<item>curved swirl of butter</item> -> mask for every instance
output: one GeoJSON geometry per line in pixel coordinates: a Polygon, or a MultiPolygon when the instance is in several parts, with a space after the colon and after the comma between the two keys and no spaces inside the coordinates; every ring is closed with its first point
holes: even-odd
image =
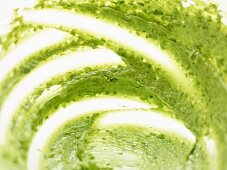
{"type": "Polygon", "coordinates": [[[227,100],[227,59],[227,28],[221,21],[221,17],[216,6],[200,0],[187,2],[178,0],[154,1],[119,1],[111,0],[107,1],[39,0],[35,6],[15,10],[15,15],[11,25],[11,31],[0,36],[1,49],[0,60],[0,169],[26,169],[30,170],[51,169],[164,169],[223,169],[227,166],[226,162],[227,142],[227,108],[226,104],[227,100]]]}

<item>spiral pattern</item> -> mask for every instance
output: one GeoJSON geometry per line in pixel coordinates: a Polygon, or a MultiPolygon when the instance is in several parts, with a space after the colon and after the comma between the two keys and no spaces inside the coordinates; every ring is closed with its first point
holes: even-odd
{"type": "Polygon", "coordinates": [[[207,4],[200,0],[187,4],[178,0],[133,1],[129,0],[111,0],[107,1],[41,0],[35,6],[27,8],[22,11],[16,10],[11,32],[0,37],[0,42],[2,46],[0,61],[0,169],[27,169],[31,170],[48,169],[150,169],[224,169],[227,165],[226,155],[227,151],[227,108],[226,104],[227,100],[227,27],[222,23],[217,7],[213,4],[207,4]]]}

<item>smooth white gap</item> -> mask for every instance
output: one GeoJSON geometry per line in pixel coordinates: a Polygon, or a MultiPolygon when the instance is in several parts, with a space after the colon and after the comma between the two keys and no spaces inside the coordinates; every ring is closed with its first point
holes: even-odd
{"type": "Polygon", "coordinates": [[[218,159],[217,156],[217,150],[216,145],[214,139],[213,139],[209,137],[206,136],[202,139],[204,139],[204,141],[207,151],[209,158],[210,170],[213,170],[218,169],[217,164],[218,159]]]}
{"type": "Polygon", "coordinates": [[[191,131],[182,123],[178,121],[177,120],[157,112],[153,111],[142,111],[139,110],[135,111],[116,111],[109,113],[102,118],[99,119],[99,121],[98,125],[101,126],[130,125],[134,125],[146,127],[151,128],[153,128],[164,132],[171,133],[175,134],[187,139],[191,142],[194,143],[195,141],[195,137],[191,131]]]}
{"type": "Polygon", "coordinates": [[[224,17],[222,17],[222,21],[224,25],[227,25],[227,15],[222,13],[220,14],[224,17]]]}
{"type": "Polygon", "coordinates": [[[0,27],[4,25],[8,25],[12,20],[13,16],[13,9],[12,5],[14,5],[10,2],[8,1],[10,0],[5,1],[7,0],[0,0],[0,12],[1,10],[0,15],[0,27]]]}
{"type": "Polygon", "coordinates": [[[173,79],[175,79],[175,82],[182,87],[185,91],[192,92],[192,87],[190,82],[187,78],[179,64],[174,60],[165,52],[159,47],[153,43],[143,38],[131,33],[127,30],[114,25],[109,24],[101,20],[96,19],[96,18],[83,15],[76,13],[69,12],[61,10],[53,9],[44,9],[40,10],[26,10],[23,14],[24,22],[31,23],[35,23],[48,25],[52,26],[61,26],[70,28],[74,28],[101,36],[108,39],[115,41],[121,44],[139,52],[140,53],[145,55],[155,62],[156,64],[160,64],[164,70],[166,70],[173,79]]]}
{"type": "Polygon", "coordinates": [[[80,101],[61,109],[54,113],[51,117],[47,119],[44,123],[39,129],[32,142],[28,155],[28,160],[27,165],[29,170],[38,170],[39,168],[39,162],[41,154],[42,151],[47,141],[51,135],[52,134],[62,125],[68,121],[80,116],[86,113],[103,111],[119,109],[131,109],[138,108],[149,109],[157,106],[152,106],[148,104],[142,102],[138,100],[120,97],[96,97],[81,101],[80,101]]]}
{"type": "Polygon", "coordinates": [[[45,29],[47,30],[43,30],[34,34],[30,37],[22,42],[13,49],[5,56],[0,61],[0,80],[4,78],[10,70],[14,67],[20,62],[30,55],[44,48],[57,43],[61,41],[70,35],[66,33],[65,32],[54,29],[45,29]]]}
{"type": "Polygon", "coordinates": [[[64,55],[37,68],[29,74],[22,80],[19,82],[9,95],[5,101],[0,111],[0,143],[3,143],[7,129],[13,114],[25,98],[27,96],[33,92],[36,87],[57,75],[61,74],[68,71],[73,70],[80,69],[86,67],[98,66],[107,65],[124,65],[124,63],[119,56],[112,51],[107,49],[95,49],[93,50],[83,50],[64,55]]]}
{"type": "Polygon", "coordinates": [[[181,2],[183,7],[186,8],[187,8],[193,5],[197,5],[196,4],[193,0],[186,0],[188,1],[183,1],[181,2]]]}
{"type": "Polygon", "coordinates": [[[5,35],[3,34],[8,34],[11,30],[12,29],[10,25],[3,25],[1,26],[0,27],[0,36],[5,35]]]}

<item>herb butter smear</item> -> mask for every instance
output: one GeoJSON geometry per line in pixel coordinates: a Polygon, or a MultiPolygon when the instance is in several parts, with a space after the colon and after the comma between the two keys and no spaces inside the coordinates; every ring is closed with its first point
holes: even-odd
{"type": "Polygon", "coordinates": [[[132,170],[169,169],[225,169],[227,165],[227,116],[227,27],[221,22],[222,18],[216,5],[199,0],[187,2],[181,0],[117,1],[94,1],[90,0],[76,1],[45,0],[37,2],[35,6],[15,10],[15,15],[10,25],[12,30],[0,36],[1,50],[0,59],[0,169],[7,170],[27,169],[31,170],[46,169],[128,169],[132,170]]]}

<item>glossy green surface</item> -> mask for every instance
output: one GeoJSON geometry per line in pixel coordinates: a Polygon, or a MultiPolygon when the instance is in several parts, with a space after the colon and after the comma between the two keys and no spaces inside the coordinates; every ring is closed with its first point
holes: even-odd
{"type": "Polygon", "coordinates": [[[213,168],[223,170],[227,167],[227,86],[227,27],[221,23],[217,8],[214,4],[207,5],[197,0],[197,4],[184,9],[180,0],[149,0],[133,1],[129,0],[121,1],[117,0],[105,1],[72,1],[45,0],[39,2],[35,9],[59,9],[78,13],[95,18],[128,30],[136,35],[153,42],[177,62],[185,73],[190,84],[196,92],[191,92],[180,87],[175,81],[162,67],[134,49],[127,48],[116,42],[84,31],[55,25],[33,24],[24,22],[22,16],[15,20],[19,24],[5,37],[1,37],[3,48],[1,59],[18,44],[35,32],[51,27],[67,32],[72,35],[62,42],[34,53],[18,64],[4,79],[0,80],[0,108],[10,93],[22,79],[36,68],[57,58],[66,53],[83,48],[91,48],[95,49],[101,46],[112,50],[122,58],[127,66],[98,66],[75,70],[59,75],[37,87],[22,103],[15,113],[8,129],[5,142],[0,148],[0,169],[27,169],[28,152],[32,141],[40,126],[55,112],[60,108],[65,108],[70,104],[93,96],[125,96],[131,98],[135,97],[144,102],[157,105],[156,109],[181,121],[196,136],[196,142],[192,143],[176,136],[160,132],[152,128],[125,125],[101,128],[95,123],[109,112],[92,112],[71,120],[58,128],[53,133],[42,152],[40,163],[40,169],[110,169],[124,168],[145,169],[209,169],[213,168]],[[216,156],[209,155],[204,142],[204,137],[212,138],[215,142],[216,156]],[[41,100],[37,100],[44,90],[50,88],[55,85],[60,85],[62,88],[54,94],[41,100]],[[213,157],[217,159],[209,159],[213,157]]]}

